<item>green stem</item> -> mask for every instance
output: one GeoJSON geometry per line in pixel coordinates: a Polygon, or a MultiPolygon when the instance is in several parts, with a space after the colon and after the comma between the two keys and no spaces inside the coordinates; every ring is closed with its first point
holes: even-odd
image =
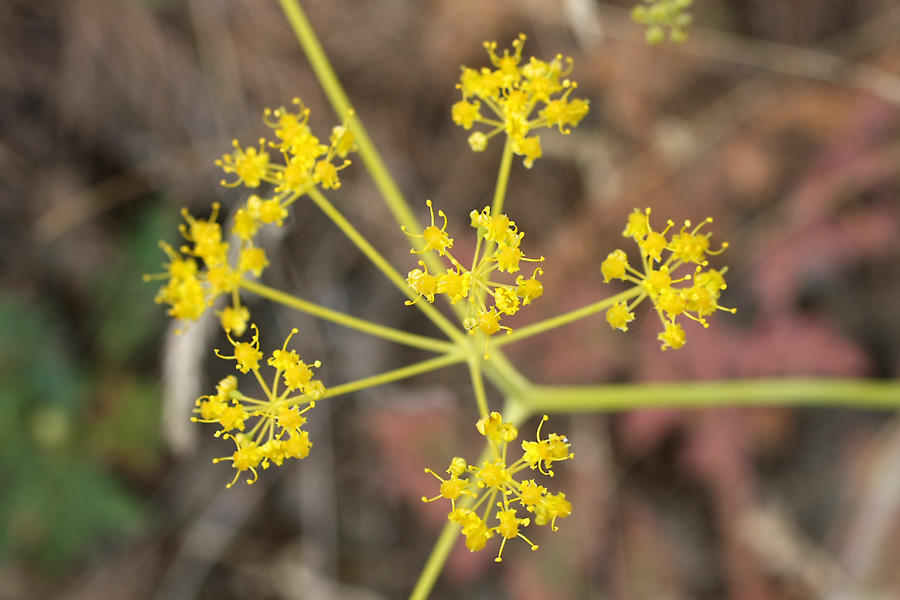
{"type": "Polygon", "coordinates": [[[397,369],[330,388],[321,399],[329,398],[388,383],[401,380],[456,364],[464,362],[466,353],[456,351],[437,357],[402,367],[397,369]]]}
{"type": "MultiPolygon", "coordinates": [[[[318,189],[312,188],[307,194],[317,205],[390,281],[411,301],[416,299],[417,294],[411,290],[405,279],[393,267],[345,217],[334,206],[318,189]]],[[[426,302],[416,302],[415,306],[420,310],[439,328],[451,339],[461,341],[464,337],[460,330],[432,305],[426,302]]]]}
{"type": "Polygon", "coordinates": [[[826,406],[850,408],[894,410],[900,408],[900,381],[833,378],[778,378],[772,379],[730,380],[711,382],[682,382],[639,384],[620,384],[589,386],[546,386],[534,385],[525,391],[521,400],[533,411],[572,413],[629,410],[645,408],[674,408],[678,409],[744,406],[752,407],[793,406],[826,406]]]}
{"type": "Polygon", "coordinates": [[[513,156],[512,140],[506,135],[506,138],[497,179],[491,212],[492,216],[502,213],[506,195],[513,156]]]}
{"type": "Polygon", "coordinates": [[[408,600],[426,600],[434,586],[454,545],[460,534],[458,525],[449,521],[445,525],[427,561],[420,574],[417,582],[408,600]]]}
{"type": "Polygon", "coordinates": [[[482,358],[474,352],[470,352],[468,359],[468,363],[471,379],[480,417],[486,417],[489,413],[481,367],[482,358]]]}
{"type": "Polygon", "coordinates": [[[509,343],[530,337],[567,324],[592,315],[608,308],[617,302],[628,300],[641,294],[643,290],[637,286],[600,301],[572,311],[523,327],[515,329],[512,333],[493,342],[495,348],[501,347],[509,343]]]}
{"type": "Polygon", "coordinates": [[[240,286],[244,290],[283,305],[314,316],[364,333],[409,346],[435,352],[444,353],[453,350],[456,346],[449,342],[407,332],[380,325],[342,313],[302,299],[295,296],[270,287],[255,281],[245,279],[241,281],[240,286]]]}

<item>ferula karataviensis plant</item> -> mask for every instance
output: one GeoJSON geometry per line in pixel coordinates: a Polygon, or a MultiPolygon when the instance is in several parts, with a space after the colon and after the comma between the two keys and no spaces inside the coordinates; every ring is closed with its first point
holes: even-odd
{"type": "MultiPolygon", "coordinates": [[[[546,486],[555,473],[554,464],[572,459],[577,442],[555,433],[542,434],[549,417],[574,396],[566,386],[536,386],[504,357],[503,346],[602,313],[614,328],[627,330],[637,305],[648,298],[660,318],[662,349],[679,348],[687,342],[680,323],[686,318],[708,325],[713,313],[730,310],[719,306],[726,268],[710,268],[708,261],[726,247],[710,250],[709,219],[675,229],[672,221],[660,232],[650,226],[650,208],[630,214],[624,235],[637,243],[641,261],[632,267],[624,250],[614,249],[602,263],[602,278],[630,284],[625,290],[576,310],[518,328],[513,317],[543,297],[544,256],[530,244],[503,205],[515,155],[530,169],[542,156],[542,135],[570,135],[589,113],[589,101],[576,95],[573,59],[557,55],[547,60],[524,56],[526,36],[520,35],[502,52],[496,42],[485,42],[487,65],[463,68],[457,86],[462,95],[447,117],[469,132],[470,149],[480,153],[496,138],[504,144],[493,198],[473,200],[467,224],[474,230],[471,257],[453,245],[461,230],[429,199],[424,227],[393,183],[382,185],[386,205],[398,222],[396,243],[413,245],[409,263],[393,265],[358,231],[325,194],[341,193],[341,178],[354,152],[377,181],[392,182],[358,117],[349,104],[296,0],[281,2],[342,122],[320,137],[314,131],[312,115],[298,98],[291,106],[264,110],[262,123],[272,134],[246,146],[238,141],[216,163],[225,174],[222,186],[247,189],[247,197],[220,223],[224,210],[216,203],[204,219],[183,211],[182,245],[160,244],[166,256],[162,272],[144,278],[163,282],[155,301],[168,307],[168,314],[186,325],[214,309],[222,329],[223,349],[214,353],[239,371],[220,380],[214,393],[197,399],[193,421],[216,426],[216,436],[231,441],[231,453],[214,461],[229,462],[236,471],[228,487],[243,479],[251,485],[269,468],[285,465],[314,451],[310,433],[303,428],[314,406],[337,396],[456,365],[466,365],[472,383],[473,419],[484,440],[482,451],[460,448],[443,474],[427,469],[423,477],[423,501],[449,501],[446,530],[458,532],[472,552],[498,540],[495,561],[503,559],[508,540],[520,539],[536,551],[543,526],[552,531],[577,510],[563,492],[546,486]],[[404,297],[409,310],[419,310],[441,330],[438,337],[403,331],[353,316],[273,288],[261,282],[270,261],[256,238],[264,227],[279,227],[311,208],[311,201],[404,297]],[[304,338],[293,328],[279,349],[266,353],[260,343],[261,335],[244,298],[248,293],[339,325],[435,354],[416,363],[326,388],[315,372],[322,364],[295,348],[304,338]],[[532,415],[541,415],[535,439],[518,442],[519,427],[532,415]],[[506,400],[501,414],[488,406],[486,382],[493,384],[506,400]],[[438,479],[438,495],[424,493],[438,479]]],[[[410,598],[426,598],[458,535],[442,535],[410,598]]],[[[609,398],[606,386],[580,387],[574,404],[579,412],[603,411],[609,398]]]]}

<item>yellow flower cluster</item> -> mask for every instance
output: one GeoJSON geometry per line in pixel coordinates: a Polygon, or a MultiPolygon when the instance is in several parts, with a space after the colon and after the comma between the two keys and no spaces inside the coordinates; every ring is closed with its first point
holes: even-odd
{"type": "Polygon", "coordinates": [[[350,163],[346,160],[338,167],[333,162],[336,156],[343,158],[356,149],[354,135],[344,126],[333,127],[329,145],[321,144],[308,127],[309,110],[303,107],[299,99],[293,99],[299,110],[293,113],[282,107],[275,110],[266,109],[262,120],[273,130],[277,140],[269,143],[269,147],[279,150],[284,159],[284,164],[273,163],[263,139],[257,147],[242,148],[237,141],[233,142],[235,150],[215,163],[227,173],[238,177],[233,183],[221,182],[230,188],[242,184],[250,189],[260,187],[264,182],[273,186],[274,196],[265,200],[255,193],[235,212],[230,232],[240,243],[235,257],[230,254],[231,244],[223,239],[221,227],[216,221],[220,206],[214,203],[212,216],[206,220],[195,219],[184,208],[182,212],[187,224],[180,227],[183,237],[190,243],[177,250],[164,242],[159,243],[169,259],[163,274],[145,275],[144,280],[164,279],[168,281],[156,296],[156,303],[170,305],[168,314],[180,320],[197,320],[221,294],[231,294],[232,304],[218,313],[222,327],[240,337],[245,331],[250,318],[249,310],[241,304],[238,290],[240,282],[249,273],[258,278],[269,263],[264,250],[253,243],[261,226],[272,224],[280,227],[288,214],[287,207],[312,187],[335,188],[340,186],[338,171],[350,163]]]}
{"type": "Polygon", "coordinates": [[[687,39],[686,29],[692,21],[691,15],[685,11],[691,6],[693,0],[643,0],[645,5],[638,5],[633,8],[631,14],[632,18],[635,22],[649,26],[646,32],[647,43],[654,45],[661,43],[665,37],[665,29],[669,29],[669,38],[671,42],[682,43],[687,39]]]}
{"type": "Polygon", "coordinates": [[[424,261],[419,261],[420,267],[409,272],[407,282],[411,289],[418,294],[416,300],[406,302],[411,305],[423,297],[429,302],[434,302],[435,294],[445,294],[452,305],[467,297],[470,307],[469,313],[463,324],[470,334],[480,331],[489,336],[503,329],[510,333],[510,328],[500,324],[502,316],[515,314],[522,307],[543,294],[543,287],[537,277],[543,273],[539,267],[528,280],[522,275],[517,276],[514,283],[499,283],[491,279],[492,273],[498,271],[512,274],[518,272],[522,261],[537,262],[544,261],[543,257],[536,259],[526,258],[519,247],[524,234],[518,231],[514,221],[503,214],[491,216],[489,207],[470,213],[471,226],[479,232],[471,268],[466,268],[449,251],[454,241],[446,231],[447,219],[442,210],[437,212],[443,223],[441,227],[436,226],[432,201],[426,202],[431,214],[431,223],[420,236],[406,232],[410,237],[424,238],[424,249],[412,253],[434,251],[446,258],[452,265],[444,273],[430,274],[424,261]]]}
{"type": "Polygon", "coordinates": [[[423,501],[428,502],[443,498],[451,501],[450,521],[459,525],[469,550],[474,552],[484,548],[488,540],[498,534],[502,539],[496,560],[500,563],[505,544],[509,539],[523,538],[535,551],[538,547],[519,531],[533,522],[540,526],[550,524],[552,530],[557,531],[556,520],[570,516],[572,508],[564,493],[552,494],[533,479],[519,481],[514,476],[528,467],[552,478],[551,463],[573,458],[567,439],[554,433],[541,440],[541,429],[548,416],[544,416],[537,430],[537,441],[522,441],[523,456],[511,464],[507,464],[508,445],[518,437],[518,432],[511,422],[504,423],[499,413],[493,412],[476,423],[477,430],[487,438],[492,456],[480,466],[470,465],[461,457],[454,458],[447,470],[449,478],[445,479],[429,469],[425,469],[440,481],[440,493],[432,498],[422,497],[423,501]],[[465,496],[474,499],[470,507],[456,507],[456,501],[465,496]],[[494,515],[497,524],[489,527],[490,513],[495,507],[499,509],[494,515]],[[516,516],[519,508],[531,514],[533,518],[516,516]]]}
{"type": "Polygon", "coordinates": [[[260,374],[260,362],[264,356],[259,347],[259,335],[256,326],[252,325],[254,332],[251,342],[235,342],[228,331],[228,338],[234,348],[233,355],[225,356],[216,351],[220,358],[235,360],[237,370],[245,374],[252,371],[264,395],[263,399],[247,396],[238,390],[238,379],[234,376],[229,376],[219,382],[216,394],[200,397],[196,403],[194,422],[217,423],[222,427],[215,435],[232,439],[237,447],[232,456],[215,459],[215,463],[230,460],[237,472],[229,487],[235,483],[242,472],[250,471],[254,476],[246,482],[251,485],[258,478],[257,467],[267,468],[272,464],[281,466],[287,458],[306,458],[312,445],[307,432],[301,429],[307,419],[303,416],[327,392],[322,382],[313,378],[313,369],[322,366],[319,361],[309,364],[303,362],[294,350],[288,351],[287,346],[296,329],[289,334],[281,350],[275,350],[266,362],[276,370],[271,385],[267,384],[260,374]],[[246,421],[257,419],[250,430],[246,430],[246,421]],[[283,380],[284,390],[278,389],[283,380]]]}
{"type": "Polygon", "coordinates": [[[345,125],[333,127],[329,145],[322,144],[312,133],[308,125],[310,111],[297,97],[292,101],[298,108],[297,112],[290,112],[284,107],[264,110],[263,122],[273,130],[277,140],[268,143],[269,147],[280,151],[284,163],[272,162],[265,139],[260,139],[258,147],[242,148],[237,140],[233,141],[234,151],[215,162],[225,173],[234,175],[238,178],[230,183],[223,180],[222,184],[229,187],[235,187],[241,184],[249,188],[258,188],[264,181],[274,185],[275,192],[282,194],[281,200],[291,194],[301,195],[314,186],[320,185],[325,189],[336,189],[340,187],[338,171],[350,163],[346,159],[339,167],[333,163],[334,157],[346,158],[349,152],[356,150],[355,137],[345,125]]]}
{"type": "Polygon", "coordinates": [[[489,139],[501,132],[506,132],[512,143],[512,149],[518,155],[524,156],[524,165],[529,168],[542,153],[539,135],[528,136],[532,130],[542,127],[556,127],[565,135],[589,112],[588,101],[580,98],[568,99],[577,84],[565,78],[572,70],[572,58],[565,59],[565,68],[561,54],[547,62],[531,57],[528,63],[521,65],[525,35],[521,34],[513,43],[513,54],[506,49],[502,56],[497,55],[497,42],[484,42],[494,68],[483,67],[479,70],[463,67],[458,88],[462,91],[463,99],[452,106],[452,121],[469,131],[477,122],[490,127],[487,133],[477,131],[471,134],[468,141],[473,151],[478,152],[485,150],[489,139]],[[488,117],[482,113],[482,106],[489,108],[488,117]]]}
{"type": "Polygon", "coordinates": [[[713,221],[710,217],[692,229],[690,221],[686,221],[680,231],[673,233],[667,240],[666,235],[675,224],[670,220],[662,232],[653,231],[649,222],[650,208],[643,211],[636,209],[630,215],[623,236],[634,239],[640,250],[643,272],[632,268],[624,251],[616,249],[600,264],[605,283],[617,278],[632,283],[640,288],[641,294],[629,303],[617,302],[607,311],[606,318],[611,326],[626,331],[628,322],[634,319],[633,308],[648,296],[655,307],[664,327],[658,338],[662,343],[662,349],[679,348],[685,344],[685,332],[675,318],[683,314],[707,327],[706,317],[719,309],[734,313],[735,309],[722,307],[718,303],[720,292],[726,288],[724,279],[727,269],[707,269],[706,256],[719,254],[729,245],[725,242],[718,251],[709,251],[709,233],[699,233],[703,226],[713,221]],[[673,280],[676,272],[682,265],[696,264],[695,272],[673,280]],[[668,253],[666,260],[662,259],[663,252],[668,253]],[[673,284],[684,283],[679,288],[673,284]]]}
{"type": "Polygon", "coordinates": [[[189,242],[177,250],[165,242],[160,242],[160,246],[169,258],[169,263],[164,263],[165,273],[144,276],[145,281],[160,279],[167,281],[154,298],[157,303],[169,305],[168,315],[180,320],[197,320],[218,297],[223,294],[231,294],[233,304],[219,313],[223,328],[233,330],[238,337],[244,333],[250,312],[240,304],[238,289],[241,280],[249,273],[258,278],[269,262],[263,249],[254,245],[251,239],[242,239],[236,256],[231,255],[229,242],[223,240],[221,226],[216,221],[220,206],[216,203],[209,219],[196,219],[183,208],[182,213],[186,223],[180,226],[181,235],[189,242]]]}

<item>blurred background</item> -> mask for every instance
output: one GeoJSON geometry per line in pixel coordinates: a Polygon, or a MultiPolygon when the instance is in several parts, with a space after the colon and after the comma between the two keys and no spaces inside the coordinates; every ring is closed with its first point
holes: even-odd
{"type": "MultiPolygon", "coordinates": [[[[442,470],[453,455],[477,455],[476,413],[465,371],[455,369],[323,403],[309,417],[314,450],[307,460],[264,472],[255,485],[224,488],[234,473],[210,459],[232,453],[230,443],[213,437],[214,427],[189,423],[193,402],[231,368],[211,352],[224,343],[214,322],[200,321],[178,337],[141,274],[161,271],[160,238],[176,244],[180,206],[202,216],[219,200],[227,213],[245,199],[239,190],[221,188],[214,163],[236,137],[248,144],[266,134],[261,111],[303,97],[321,139],[336,122],[276,2],[252,0],[2,0],[0,9],[0,599],[370,599],[406,597],[446,517],[447,507],[418,500],[437,491],[424,466],[442,470]]],[[[323,45],[400,186],[425,218],[425,197],[447,212],[461,246],[470,211],[490,204],[501,144],[475,156],[450,117],[460,65],[485,66],[484,39],[507,47],[520,31],[528,35],[525,56],[574,56],[579,95],[589,98],[592,112],[570,136],[543,133],[544,156],[528,171],[516,160],[506,209],[525,235],[525,254],[546,256],[543,296],[513,326],[582,306],[619,289],[602,284],[599,262],[616,247],[633,252],[619,235],[632,208],[651,206],[655,225],[714,217],[712,245],[731,244],[712,266],[728,265],[728,289],[720,301],[739,312],[714,316],[710,329],[689,328],[685,349],[660,353],[655,321],[643,305],[629,333],[612,332],[601,316],[507,348],[512,361],[537,382],[582,383],[802,376],[897,377],[900,370],[900,4],[887,0],[697,0],[687,44],[647,47],[625,1],[319,0],[304,3],[323,45]]],[[[554,483],[575,505],[557,533],[538,532],[539,552],[511,543],[497,566],[491,549],[472,555],[459,543],[432,598],[797,599],[884,599],[900,597],[900,429],[893,413],[846,409],[645,410],[551,420],[552,430],[568,435],[577,459],[559,466],[554,483]]],[[[273,264],[264,281],[304,297],[393,327],[435,333],[320,213],[301,201],[284,229],[264,239],[273,264]]],[[[300,356],[325,363],[317,374],[330,386],[401,366],[420,355],[249,299],[266,350],[279,347],[291,326],[300,356]]],[[[341,173],[345,185],[330,198],[403,271],[415,267],[405,238],[383,208],[371,181],[358,163],[341,173]]]]}

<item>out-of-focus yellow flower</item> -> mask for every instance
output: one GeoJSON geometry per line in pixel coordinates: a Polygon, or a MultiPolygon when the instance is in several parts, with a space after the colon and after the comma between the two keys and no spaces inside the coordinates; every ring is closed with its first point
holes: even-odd
{"type": "Polygon", "coordinates": [[[661,43],[665,38],[665,30],[668,29],[670,42],[683,43],[687,38],[687,29],[692,21],[691,15],[685,11],[692,5],[692,0],[643,0],[644,4],[639,4],[632,9],[631,16],[634,21],[648,26],[646,33],[647,44],[655,45],[661,43]]]}
{"type": "Polygon", "coordinates": [[[223,329],[230,329],[239,337],[243,332],[249,319],[249,310],[241,305],[238,290],[241,280],[249,274],[258,277],[269,263],[262,248],[253,245],[252,238],[261,221],[253,214],[263,214],[258,208],[260,203],[251,201],[257,196],[252,196],[246,207],[236,212],[233,232],[238,238],[240,247],[236,259],[230,255],[231,244],[223,239],[221,227],[217,220],[220,207],[216,202],[208,219],[197,219],[184,208],[181,213],[186,222],[179,228],[186,243],[177,250],[165,242],[160,242],[160,246],[169,259],[162,273],[144,276],[144,281],[161,280],[167,281],[155,296],[156,303],[169,305],[168,315],[182,321],[193,321],[199,319],[220,295],[231,295],[232,305],[219,312],[223,329]]]}

